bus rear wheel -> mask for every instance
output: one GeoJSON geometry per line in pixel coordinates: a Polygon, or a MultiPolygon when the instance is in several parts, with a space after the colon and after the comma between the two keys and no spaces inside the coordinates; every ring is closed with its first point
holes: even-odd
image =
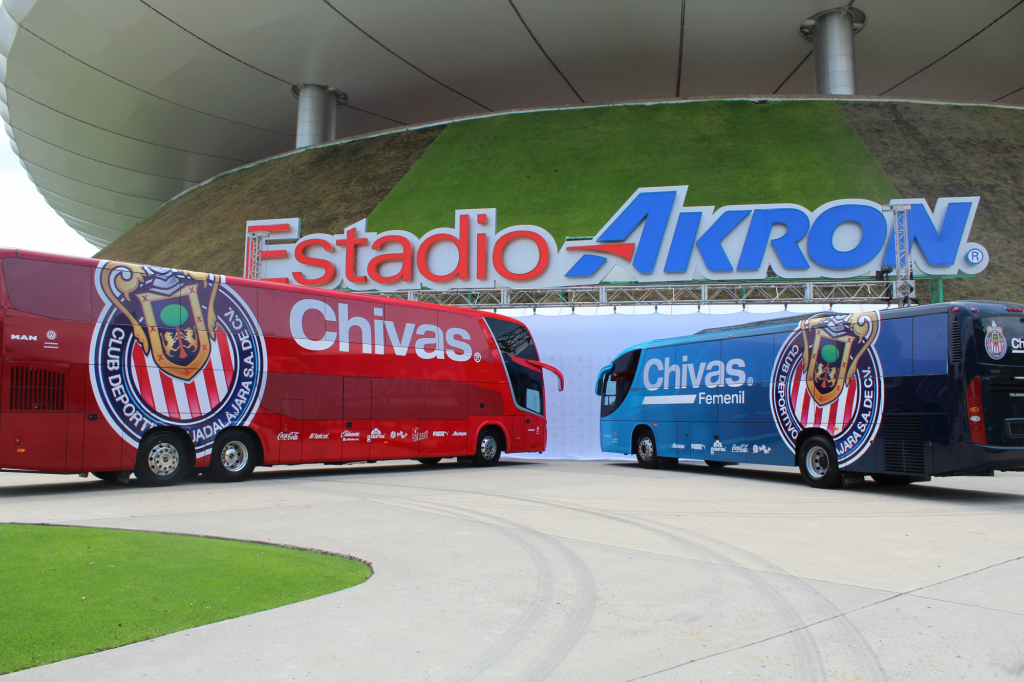
{"type": "Polygon", "coordinates": [[[183,439],[171,432],[157,432],[148,436],[140,443],[134,472],[137,480],[145,486],[166,486],[178,483],[186,474],[189,468],[188,455],[189,451],[183,439]]]}
{"type": "Polygon", "coordinates": [[[499,461],[501,452],[499,437],[492,429],[484,429],[480,434],[475,452],[472,459],[472,463],[476,466],[492,466],[499,461]]]}
{"type": "Polygon", "coordinates": [[[208,476],[217,482],[237,482],[249,477],[257,464],[257,446],[252,436],[244,431],[235,430],[221,433],[216,440],[212,451],[209,465],[204,472],[204,476],[208,476]]]}
{"type": "Polygon", "coordinates": [[[798,463],[802,477],[809,486],[817,488],[837,488],[841,483],[841,475],[833,442],[827,437],[820,435],[812,435],[805,440],[799,449],[798,463]]]}
{"type": "Polygon", "coordinates": [[[642,468],[649,469],[657,469],[659,464],[654,434],[650,431],[646,429],[639,434],[637,439],[636,450],[636,457],[639,464],[642,468]]]}

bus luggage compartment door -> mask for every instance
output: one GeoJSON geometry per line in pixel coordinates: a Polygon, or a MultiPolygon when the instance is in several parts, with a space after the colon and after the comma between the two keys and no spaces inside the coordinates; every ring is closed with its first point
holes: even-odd
{"type": "Polygon", "coordinates": [[[0,468],[17,469],[63,473],[66,469],[68,423],[69,364],[52,363],[19,363],[5,362],[2,366],[2,402],[0,408],[0,468]]]}

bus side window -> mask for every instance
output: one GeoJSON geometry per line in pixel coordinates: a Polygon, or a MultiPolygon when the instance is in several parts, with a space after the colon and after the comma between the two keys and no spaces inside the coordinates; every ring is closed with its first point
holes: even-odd
{"type": "Polygon", "coordinates": [[[371,393],[372,379],[365,377],[344,377],[344,419],[349,420],[371,418],[371,393]]]}
{"type": "Polygon", "coordinates": [[[3,273],[10,302],[15,309],[23,312],[55,319],[85,321],[92,320],[93,269],[84,266],[21,258],[10,257],[3,260],[3,273]]]}
{"type": "Polygon", "coordinates": [[[913,344],[913,318],[881,319],[879,333],[874,343],[874,347],[880,359],[885,377],[906,376],[913,374],[912,352],[913,344]]]}
{"type": "Polygon", "coordinates": [[[448,419],[462,420],[467,418],[467,384],[463,382],[437,380],[439,381],[425,381],[426,390],[425,395],[426,400],[423,418],[435,420],[448,419]]]}
{"type": "Polygon", "coordinates": [[[947,362],[949,354],[948,323],[948,318],[946,314],[938,314],[913,317],[913,371],[914,375],[929,374],[945,374],[947,370],[947,362]]]}
{"type": "Polygon", "coordinates": [[[344,413],[343,409],[344,403],[343,377],[330,375],[305,375],[303,381],[304,418],[316,420],[342,420],[344,413]]]}
{"type": "Polygon", "coordinates": [[[374,414],[374,418],[410,420],[418,420],[424,418],[425,394],[425,386],[428,382],[418,379],[394,378],[386,378],[381,380],[383,387],[383,414],[379,417],[374,414]]]}

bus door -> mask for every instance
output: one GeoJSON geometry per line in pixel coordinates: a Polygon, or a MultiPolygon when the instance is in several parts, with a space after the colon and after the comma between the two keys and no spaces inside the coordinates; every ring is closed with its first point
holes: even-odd
{"type": "Polygon", "coordinates": [[[372,383],[372,413],[371,428],[368,435],[370,459],[374,460],[395,459],[415,459],[419,447],[413,437],[419,426],[419,418],[423,411],[424,395],[424,381],[416,379],[392,378],[373,378],[372,383]]]}
{"type": "Polygon", "coordinates": [[[545,411],[545,399],[543,377],[540,366],[522,361],[538,361],[539,357],[533,340],[525,326],[505,320],[485,317],[486,322],[492,332],[502,358],[510,384],[511,393],[516,405],[523,412],[512,419],[513,427],[512,442],[507,449],[511,452],[529,451],[530,443],[536,444],[537,431],[527,437],[527,426],[525,422],[528,417],[531,421],[530,428],[536,429],[539,422],[543,422],[545,411]]]}
{"type": "Polygon", "coordinates": [[[302,459],[303,463],[340,462],[342,455],[342,438],[344,409],[343,392],[344,377],[329,375],[306,375],[303,379],[303,406],[302,459]]]}
{"type": "Polygon", "coordinates": [[[303,425],[304,401],[300,399],[294,399],[282,398],[281,403],[281,429],[277,437],[280,442],[279,455],[279,462],[285,464],[302,462],[303,432],[303,425]]]}
{"type": "MultiPolygon", "coordinates": [[[[68,424],[68,398],[70,366],[66,364],[46,363],[4,362],[2,366],[2,402],[0,406],[0,468],[21,469],[63,473],[66,469],[68,424]]],[[[120,446],[118,442],[116,460],[120,462],[120,446]]]]}
{"type": "Polygon", "coordinates": [[[546,436],[545,430],[546,426],[544,417],[536,415],[527,415],[525,418],[524,451],[529,452],[542,452],[545,446],[546,436]]]}
{"type": "Polygon", "coordinates": [[[367,377],[344,377],[343,416],[344,421],[341,433],[343,461],[366,461],[370,459],[371,409],[372,379],[367,377]]]}

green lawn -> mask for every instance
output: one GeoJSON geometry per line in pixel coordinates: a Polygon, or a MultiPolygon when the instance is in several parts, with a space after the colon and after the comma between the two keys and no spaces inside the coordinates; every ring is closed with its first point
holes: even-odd
{"type": "Polygon", "coordinates": [[[834,102],[783,102],[760,104],[740,100],[567,110],[504,116],[451,123],[367,219],[369,230],[405,229],[417,234],[442,226],[453,226],[455,209],[498,208],[498,228],[530,223],[548,230],[559,244],[565,236],[594,236],[638,187],[688,184],[687,206],[790,202],[813,209],[830,200],[859,197],[885,203],[900,196],[834,102]]]}
{"type": "Polygon", "coordinates": [[[334,592],[366,581],[373,571],[364,563],[336,556],[250,543],[131,531],[0,524],[0,674],[137,642],[181,630],[265,610],[334,592]]]}

